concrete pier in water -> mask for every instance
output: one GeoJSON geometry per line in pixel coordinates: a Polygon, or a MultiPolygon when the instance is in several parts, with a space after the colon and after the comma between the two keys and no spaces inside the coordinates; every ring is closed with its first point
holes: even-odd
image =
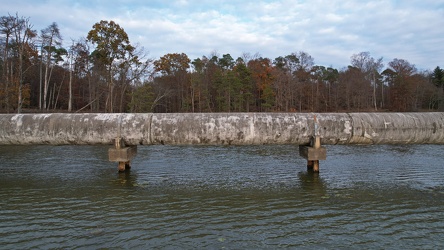
{"type": "MultiPolygon", "coordinates": [[[[229,145],[270,144],[285,144],[308,145],[312,139],[315,125],[314,117],[317,117],[319,143],[323,145],[348,144],[444,144],[444,112],[430,112],[428,113],[272,113],[159,113],[129,114],[119,113],[105,114],[101,113],[69,114],[60,113],[48,114],[0,114],[0,145],[29,144],[50,144],[54,145],[77,144],[114,144],[116,140],[120,140],[126,147],[137,145],[168,144],[180,145],[195,144],[229,145]]],[[[128,153],[132,158],[135,153],[128,153]]]]}

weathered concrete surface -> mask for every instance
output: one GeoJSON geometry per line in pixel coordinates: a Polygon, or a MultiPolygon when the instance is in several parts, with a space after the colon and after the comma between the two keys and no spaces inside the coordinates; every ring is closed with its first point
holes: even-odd
{"type": "Polygon", "coordinates": [[[351,144],[444,144],[444,113],[350,113],[353,134],[348,143],[351,144]]]}
{"type": "MultiPolygon", "coordinates": [[[[186,114],[153,114],[151,129],[152,134],[151,138],[153,143],[170,144],[227,144],[231,145],[252,144],[307,144],[314,130],[314,114],[278,113],[203,113],[199,114],[195,113],[188,113],[186,114]]],[[[339,141],[347,141],[350,137],[350,132],[345,128],[348,126],[350,118],[345,114],[323,114],[317,116],[319,122],[325,126],[323,133],[324,140],[330,143],[336,143],[339,141]]]]}
{"type": "Polygon", "coordinates": [[[157,114],[147,114],[4,114],[0,116],[0,144],[112,144],[115,137],[122,137],[126,145],[173,144],[230,144],[234,145],[251,144],[295,144],[304,145],[309,143],[310,137],[314,135],[314,118],[316,114],[318,131],[322,144],[413,144],[417,143],[434,144],[444,144],[444,113],[324,113],[320,114],[306,113],[179,113],[157,114]]]}
{"type": "Polygon", "coordinates": [[[0,144],[52,144],[56,145],[71,144],[111,144],[115,138],[121,135],[125,138],[125,142],[130,145],[143,144],[149,144],[149,130],[151,114],[48,114],[26,114],[6,115],[0,115],[0,144]]]}
{"type": "Polygon", "coordinates": [[[300,156],[308,160],[309,161],[322,160],[326,160],[327,154],[326,148],[325,147],[315,148],[308,146],[301,146],[303,145],[299,146],[299,150],[300,156]]]}
{"type": "Polygon", "coordinates": [[[118,162],[128,162],[130,161],[136,156],[137,152],[137,146],[129,146],[131,147],[115,148],[109,148],[108,152],[109,156],[109,161],[118,162]]]}

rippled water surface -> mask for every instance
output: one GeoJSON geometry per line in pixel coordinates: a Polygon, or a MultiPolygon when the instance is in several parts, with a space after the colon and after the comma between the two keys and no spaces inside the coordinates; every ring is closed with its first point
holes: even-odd
{"type": "Polygon", "coordinates": [[[307,173],[305,160],[299,157],[297,146],[262,146],[140,146],[130,173],[117,174],[117,164],[107,161],[107,146],[0,146],[0,249],[58,248],[67,249],[76,248],[95,249],[99,248],[164,249],[244,249],[297,248],[304,249],[365,248],[444,249],[444,146],[432,145],[392,146],[331,146],[327,148],[328,159],[321,162],[321,174],[307,173]]]}

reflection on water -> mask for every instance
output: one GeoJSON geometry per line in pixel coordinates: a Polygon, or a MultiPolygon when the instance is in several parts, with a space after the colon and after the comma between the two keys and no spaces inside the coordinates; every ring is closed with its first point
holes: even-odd
{"type": "Polygon", "coordinates": [[[444,147],[429,145],[401,146],[328,146],[328,161],[321,161],[320,174],[306,172],[306,161],[298,157],[298,146],[231,146],[227,147],[201,146],[148,146],[139,148],[130,173],[116,173],[117,165],[107,161],[107,146],[0,146],[0,249],[57,248],[209,248],[213,249],[274,248],[402,248],[439,249],[443,247],[444,225],[444,180],[442,160],[444,147]]]}
{"type": "Polygon", "coordinates": [[[327,188],[324,182],[320,176],[320,174],[312,171],[307,171],[303,172],[299,172],[298,177],[299,177],[300,189],[309,194],[314,196],[323,197],[327,195],[327,188]]]}

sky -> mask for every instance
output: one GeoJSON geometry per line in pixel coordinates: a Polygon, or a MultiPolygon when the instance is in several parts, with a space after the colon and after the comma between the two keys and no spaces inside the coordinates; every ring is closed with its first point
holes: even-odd
{"type": "Polygon", "coordinates": [[[21,17],[28,17],[35,30],[40,31],[54,22],[58,24],[65,44],[70,45],[72,39],[77,40],[86,36],[94,24],[102,20],[113,21],[120,25],[128,34],[131,44],[144,48],[149,58],[156,59],[168,53],[186,53],[191,60],[205,56],[229,54],[235,59],[247,53],[272,59],[303,51],[311,55],[314,59],[315,64],[340,69],[349,66],[351,55],[368,51],[373,58],[383,57],[385,66],[395,58],[406,60],[421,70],[432,70],[438,66],[444,69],[444,0],[309,0],[176,0],[83,0],[79,1],[61,0],[2,0],[0,11],[1,16],[17,14],[21,17]]]}

